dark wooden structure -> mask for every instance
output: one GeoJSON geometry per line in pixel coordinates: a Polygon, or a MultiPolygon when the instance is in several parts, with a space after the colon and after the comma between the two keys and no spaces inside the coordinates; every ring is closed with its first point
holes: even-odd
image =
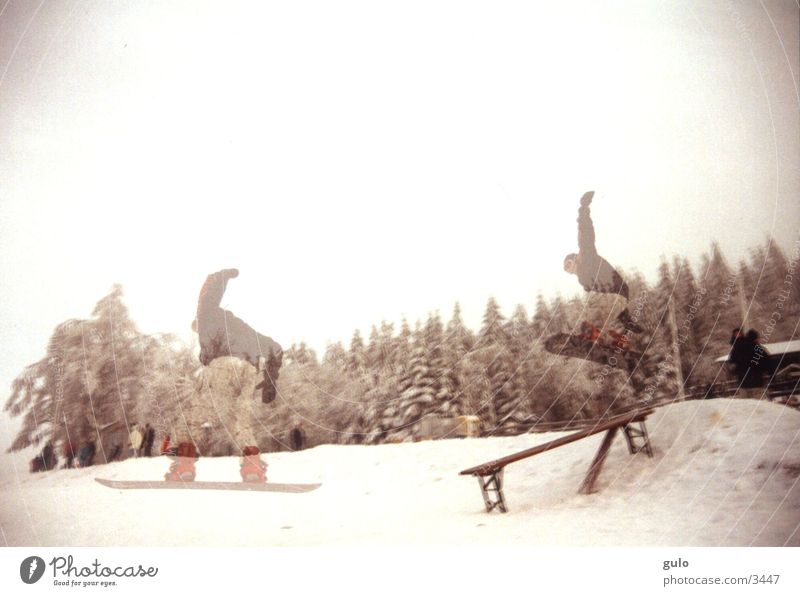
{"type": "Polygon", "coordinates": [[[614,438],[619,429],[622,427],[630,453],[635,454],[643,450],[649,457],[653,456],[644,420],[654,410],[649,409],[632,412],[614,417],[591,427],[537,446],[461,471],[459,475],[472,475],[477,477],[488,513],[497,508],[500,512],[508,512],[503,493],[503,471],[506,466],[526,458],[534,456],[601,432],[607,431],[602,443],[579,490],[583,494],[591,493],[614,438]]]}

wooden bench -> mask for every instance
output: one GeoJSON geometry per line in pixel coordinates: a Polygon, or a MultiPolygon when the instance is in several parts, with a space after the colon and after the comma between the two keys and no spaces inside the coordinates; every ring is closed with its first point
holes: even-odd
{"type": "Polygon", "coordinates": [[[654,410],[648,409],[620,415],[564,437],[461,471],[459,475],[473,475],[478,479],[487,512],[497,509],[502,512],[508,512],[503,493],[503,473],[505,466],[521,460],[556,448],[601,432],[607,431],[600,447],[579,490],[583,494],[591,493],[617,431],[622,427],[631,455],[644,450],[649,457],[653,456],[644,420],[654,410]]]}

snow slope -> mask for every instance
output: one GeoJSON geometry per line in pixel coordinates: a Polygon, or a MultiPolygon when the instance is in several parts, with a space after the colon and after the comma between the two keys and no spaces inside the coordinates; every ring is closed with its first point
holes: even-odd
{"type": "MultiPolygon", "coordinates": [[[[765,402],[723,399],[704,402],[683,402],[659,409],[647,421],[656,457],[630,456],[621,435],[615,441],[593,495],[578,495],[577,490],[602,438],[602,433],[508,466],[505,478],[509,514],[485,513],[476,479],[457,475],[460,470],[563,435],[558,433],[375,446],[323,446],[301,452],[268,454],[270,480],[277,482],[324,482],[319,490],[305,494],[254,493],[213,491],[118,491],[98,485],[93,478],[160,479],[168,466],[167,458],[140,459],[83,469],[32,475],[21,471],[0,478],[0,528],[5,545],[79,546],[262,545],[266,546],[447,544],[520,545],[800,546],[800,412],[765,402]]],[[[238,458],[201,459],[197,479],[238,481],[238,458]]]]}

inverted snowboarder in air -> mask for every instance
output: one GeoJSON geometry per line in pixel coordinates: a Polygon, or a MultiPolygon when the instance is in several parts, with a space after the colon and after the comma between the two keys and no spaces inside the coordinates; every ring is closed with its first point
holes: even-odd
{"type": "Polygon", "coordinates": [[[638,333],[642,331],[641,327],[633,321],[627,308],[629,297],[628,285],[610,263],[598,254],[595,245],[595,232],[589,209],[594,193],[590,190],[581,197],[578,220],[578,238],[579,252],[568,254],[564,261],[564,271],[577,276],[580,283],[589,294],[587,309],[589,315],[595,314],[590,310],[599,303],[609,307],[603,320],[594,322],[584,321],[583,330],[590,330],[595,339],[608,344],[617,345],[628,331],[638,333]],[[620,325],[623,334],[611,328],[615,324],[620,325]]]}
{"type": "Polygon", "coordinates": [[[275,381],[277,380],[282,360],[282,350],[280,345],[269,337],[260,334],[231,312],[220,307],[221,302],[228,280],[238,276],[239,271],[235,268],[221,270],[208,276],[201,290],[198,301],[197,316],[193,327],[198,332],[201,349],[199,359],[205,367],[217,358],[227,356],[239,358],[252,364],[259,372],[263,372],[264,380],[256,387],[262,389],[262,402],[268,403],[275,399],[276,393],[275,381]]]}
{"type": "Polygon", "coordinates": [[[566,272],[575,275],[589,295],[583,313],[583,320],[578,322],[571,334],[558,333],[545,341],[545,347],[548,351],[567,356],[586,358],[603,363],[615,362],[617,366],[626,365],[631,371],[636,365],[636,358],[641,355],[628,351],[628,332],[640,333],[642,329],[632,318],[627,308],[629,295],[628,285],[610,263],[598,254],[595,245],[595,233],[589,209],[594,193],[590,190],[581,197],[578,219],[578,240],[579,252],[569,254],[565,257],[563,266],[566,272]],[[618,354],[624,357],[614,359],[618,354]]]}
{"type": "Polygon", "coordinates": [[[266,482],[266,463],[261,460],[253,431],[247,419],[250,406],[249,397],[253,389],[260,389],[262,402],[268,403],[276,399],[276,384],[282,360],[282,347],[270,338],[259,333],[229,311],[221,308],[220,304],[229,280],[238,276],[238,269],[224,269],[208,276],[201,290],[198,302],[197,315],[191,327],[198,333],[200,345],[200,362],[209,369],[207,378],[212,381],[234,377],[247,389],[221,402],[216,399],[220,395],[210,387],[198,393],[174,430],[177,441],[176,457],[165,477],[169,481],[193,481],[195,476],[195,463],[198,457],[198,444],[206,440],[205,432],[211,432],[221,421],[221,427],[242,450],[241,476],[244,482],[266,482]],[[256,385],[256,377],[262,373],[264,379],[256,385]],[[224,361],[233,358],[243,362],[224,361]]]}

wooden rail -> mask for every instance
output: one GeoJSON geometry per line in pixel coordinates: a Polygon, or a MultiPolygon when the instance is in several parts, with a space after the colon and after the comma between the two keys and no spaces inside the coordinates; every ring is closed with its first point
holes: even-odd
{"type": "Polygon", "coordinates": [[[653,412],[652,408],[628,413],[615,417],[591,427],[528,449],[463,470],[459,475],[472,475],[478,478],[486,507],[489,512],[496,508],[503,512],[507,511],[502,489],[503,471],[506,466],[526,458],[534,456],[601,432],[608,431],[593,461],[579,492],[587,494],[591,492],[616,434],[620,427],[624,430],[630,454],[643,450],[652,458],[652,453],[644,422],[647,416],[653,412]],[[643,443],[636,445],[636,439],[642,439],[643,443]],[[638,430],[633,425],[637,423],[641,426],[638,430]]]}

